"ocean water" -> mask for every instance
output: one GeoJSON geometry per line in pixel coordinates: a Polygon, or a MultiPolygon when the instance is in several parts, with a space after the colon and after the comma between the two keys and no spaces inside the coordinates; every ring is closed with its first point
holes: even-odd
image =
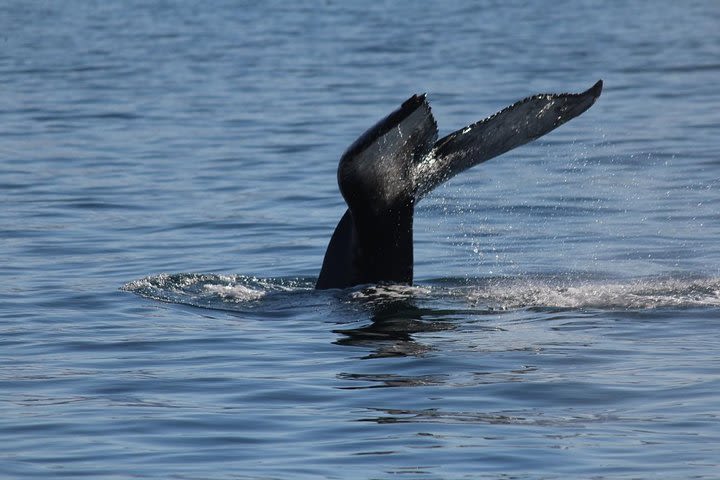
{"type": "Polygon", "coordinates": [[[717,478],[720,471],[720,214],[720,4],[713,2],[493,2],[264,2],[8,1],[0,9],[0,478],[314,479],[587,478],[717,478]],[[589,111],[547,136],[460,175],[418,204],[415,225],[415,285],[312,291],[329,237],[345,208],[335,177],[339,156],[358,135],[414,93],[427,92],[442,135],[480,119],[534,92],[582,91],[602,77],[604,94],[589,111]]]}

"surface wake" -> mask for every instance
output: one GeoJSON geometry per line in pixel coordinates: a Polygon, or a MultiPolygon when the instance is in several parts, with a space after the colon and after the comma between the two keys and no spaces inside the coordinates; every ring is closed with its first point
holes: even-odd
{"type": "Polygon", "coordinates": [[[720,306],[720,279],[648,278],[628,281],[566,280],[537,278],[539,279],[502,279],[491,281],[481,287],[469,287],[466,296],[471,302],[500,309],[540,308],[544,307],[574,309],[641,309],[674,307],[683,308],[720,306]]]}
{"type": "MultiPolygon", "coordinates": [[[[720,278],[687,278],[679,277],[647,278],[624,281],[569,279],[562,277],[498,277],[485,279],[441,279],[414,286],[385,285],[360,287],[343,291],[337,290],[330,293],[345,300],[378,303],[402,300],[460,302],[477,309],[508,310],[531,308],[594,309],[632,309],[712,307],[720,306],[720,278]]],[[[154,275],[127,283],[120,289],[154,300],[214,309],[239,310],[252,306],[262,309],[263,303],[271,298],[277,301],[289,300],[287,296],[316,296],[329,294],[313,290],[314,278],[262,278],[234,275],[178,273],[154,275]]]]}

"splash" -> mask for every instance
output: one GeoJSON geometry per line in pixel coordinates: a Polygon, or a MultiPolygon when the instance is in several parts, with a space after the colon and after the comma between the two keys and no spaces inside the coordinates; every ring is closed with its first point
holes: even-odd
{"type": "MultiPolygon", "coordinates": [[[[500,311],[532,308],[593,309],[630,309],[720,307],[720,278],[686,278],[682,277],[648,278],[625,281],[616,281],[560,277],[497,277],[486,279],[436,279],[425,284],[412,286],[394,285],[366,286],[330,294],[352,303],[379,305],[402,301],[443,305],[460,303],[475,310],[500,311]]],[[[188,274],[156,274],[127,283],[120,289],[154,300],[217,309],[240,310],[248,307],[262,309],[269,306],[270,297],[276,307],[284,302],[295,305],[298,294],[307,298],[298,305],[316,305],[318,296],[329,295],[313,290],[314,278],[261,278],[238,275],[188,274]]]]}
{"type": "Polygon", "coordinates": [[[473,304],[482,304],[494,309],[504,310],[526,308],[553,308],[642,309],[676,307],[680,308],[720,306],[720,279],[653,278],[633,280],[629,282],[577,280],[539,279],[499,279],[482,286],[469,287],[464,294],[473,304]]]}
{"type": "Polygon", "coordinates": [[[196,274],[180,274],[159,274],[130,282],[122,286],[121,290],[131,292],[143,297],[166,302],[213,308],[227,308],[233,304],[247,304],[256,302],[271,293],[300,291],[310,289],[313,283],[302,279],[263,279],[255,277],[236,275],[196,274]]]}
{"type": "Polygon", "coordinates": [[[376,285],[363,287],[353,290],[350,296],[353,300],[357,300],[373,302],[404,300],[432,295],[433,290],[430,286],[408,285],[388,284],[386,285],[376,285]]]}

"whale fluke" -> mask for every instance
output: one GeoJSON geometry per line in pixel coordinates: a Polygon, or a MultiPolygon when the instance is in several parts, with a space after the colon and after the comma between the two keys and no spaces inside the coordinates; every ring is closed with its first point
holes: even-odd
{"type": "Polygon", "coordinates": [[[587,110],[601,94],[603,84],[601,79],[587,91],[577,94],[540,94],[523,99],[485,119],[458,130],[438,140],[437,126],[425,95],[413,95],[398,108],[359,137],[342,156],[338,168],[338,184],[348,207],[331,237],[316,286],[317,289],[343,288],[364,284],[385,282],[411,284],[413,276],[413,220],[415,203],[437,186],[461,172],[542,136],[587,110]]]}

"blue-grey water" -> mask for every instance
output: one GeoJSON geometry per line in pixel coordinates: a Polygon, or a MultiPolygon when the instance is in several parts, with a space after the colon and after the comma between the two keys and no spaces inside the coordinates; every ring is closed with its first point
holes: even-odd
{"type": "Polygon", "coordinates": [[[7,0],[0,5],[0,478],[325,479],[574,478],[718,478],[720,471],[720,3],[710,1],[606,2],[254,2],[33,1],[7,0]],[[358,135],[414,93],[427,92],[443,135],[533,93],[584,90],[602,77],[606,88],[594,108],[540,140],[473,169],[434,191],[416,207],[415,286],[312,291],[329,237],[345,207],[335,179],[338,157],[358,135]]]}

